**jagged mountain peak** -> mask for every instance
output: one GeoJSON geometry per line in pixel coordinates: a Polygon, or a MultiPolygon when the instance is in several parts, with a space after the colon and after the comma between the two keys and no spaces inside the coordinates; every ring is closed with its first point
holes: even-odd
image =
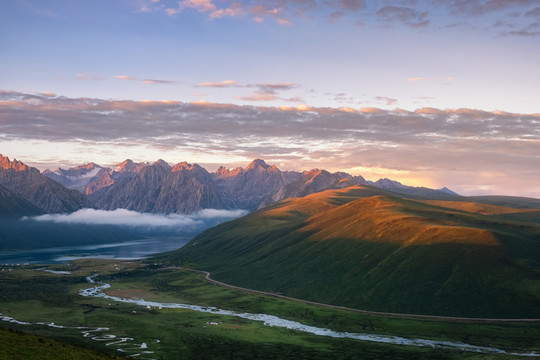
{"type": "Polygon", "coordinates": [[[245,170],[250,170],[258,168],[267,169],[271,167],[263,160],[261,159],[255,159],[247,166],[245,170]]]}
{"type": "Polygon", "coordinates": [[[101,166],[96,164],[93,162],[89,162],[89,163],[75,167],[74,166],[73,170],[77,170],[82,169],[92,170],[96,168],[102,168],[101,166]]]}
{"type": "Polygon", "coordinates": [[[31,169],[30,167],[26,165],[22,162],[14,158],[13,161],[9,161],[11,160],[6,156],[2,156],[4,155],[0,154],[0,168],[6,169],[11,169],[17,171],[25,171],[31,169]]]}
{"type": "Polygon", "coordinates": [[[167,163],[167,162],[162,159],[158,159],[157,161],[152,164],[154,165],[158,165],[170,170],[173,168],[167,163]]]}
{"type": "Polygon", "coordinates": [[[115,172],[122,173],[137,173],[143,168],[150,165],[148,162],[144,162],[138,163],[135,162],[130,159],[127,159],[121,163],[116,165],[114,169],[115,172]]]}
{"type": "Polygon", "coordinates": [[[125,170],[129,169],[135,166],[135,164],[131,159],[127,159],[122,162],[116,165],[116,169],[115,170],[119,172],[125,170]]]}
{"type": "Polygon", "coordinates": [[[245,171],[244,170],[244,169],[240,167],[237,167],[233,169],[229,169],[223,166],[220,166],[212,175],[218,178],[224,178],[233,177],[245,171]]]}
{"type": "Polygon", "coordinates": [[[193,165],[185,161],[183,161],[173,166],[171,171],[174,172],[176,172],[184,170],[192,170],[196,168],[196,167],[200,168],[201,167],[197,164],[193,164],[193,165]]]}

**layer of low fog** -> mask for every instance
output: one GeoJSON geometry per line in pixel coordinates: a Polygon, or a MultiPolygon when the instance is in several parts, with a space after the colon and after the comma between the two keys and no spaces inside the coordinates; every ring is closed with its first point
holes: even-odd
{"type": "Polygon", "coordinates": [[[123,209],[118,209],[110,211],[90,209],[82,209],[78,211],[70,214],[50,214],[24,218],[24,220],[30,220],[41,222],[53,222],[59,224],[109,225],[122,227],[131,229],[141,234],[150,235],[178,235],[195,234],[201,232],[222,222],[227,221],[246,215],[249,212],[245,210],[234,210],[206,209],[190,214],[161,214],[141,213],[134,211],[123,209]]]}

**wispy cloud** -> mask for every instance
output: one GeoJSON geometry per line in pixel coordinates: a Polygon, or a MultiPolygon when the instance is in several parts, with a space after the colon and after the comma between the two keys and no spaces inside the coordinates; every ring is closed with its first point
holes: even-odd
{"type": "Polygon", "coordinates": [[[236,98],[245,101],[272,101],[278,99],[288,101],[293,101],[297,102],[301,100],[298,97],[286,99],[282,98],[277,95],[280,92],[296,88],[299,86],[291,82],[273,83],[242,84],[233,80],[226,80],[218,82],[205,82],[196,84],[195,87],[220,88],[254,88],[258,89],[247,95],[237,95],[236,98]]]}
{"type": "Polygon", "coordinates": [[[211,18],[233,17],[238,16],[245,16],[247,13],[243,4],[237,1],[233,1],[228,7],[219,8],[214,1],[210,0],[185,0],[178,2],[177,8],[167,8],[166,11],[168,15],[173,16],[187,9],[191,9],[201,13],[207,14],[211,18]]]}
{"type": "Polygon", "coordinates": [[[496,12],[509,9],[518,9],[527,8],[528,6],[537,4],[537,0],[449,0],[451,1],[443,0],[439,0],[439,3],[446,5],[450,9],[451,13],[458,15],[473,16],[481,15],[492,12],[496,12]]]}
{"type": "Polygon", "coordinates": [[[132,81],[136,81],[141,82],[144,84],[154,85],[171,84],[176,84],[180,82],[176,80],[149,79],[141,78],[140,78],[124,75],[117,75],[113,77],[119,80],[132,81]]]}
{"type": "Polygon", "coordinates": [[[232,87],[237,87],[241,85],[236,81],[232,80],[223,80],[225,81],[217,82],[205,82],[196,84],[197,87],[213,87],[217,88],[232,87]]]}
{"type": "Polygon", "coordinates": [[[388,5],[379,9],[376,14],[379,18],[388,23],[396,22],[407,25],[415,27],[423,27],[427,26],[431,23],[428,19],[428,11],[420,11],[416,9],[408,7],[388,5]]]}
{"type": "Polygon", "coordinates": [[[534,22],[525,25],[525,19],[535,18],[539,10],[537,0],[437,0],[428,2],[412,0],[378,2],[362,0],[274,0],[270,1],[254,0],[182,0],[174,7],[167,7],[160,3],[145,2],[144,11],[160,10],[174,17],[186,11],[195,11],[211,19],[228,18],[244,18],[249,17],[256,23],[263,23],[269,19],[280,25],[292,26],[298,18],[313,18],[322,17],[331,22],[338,22],[347,17],[353,24],[364,26],[382,22],[388,26],[407,26],[420,29],[431,28],[470,28],[469,19],[474,19],[478,22],[491,21],[496,17],[496,22],[507,23],[516,28],[508,32],[492,27],[498,34],[509,35],[535,36],[534,22]]]}

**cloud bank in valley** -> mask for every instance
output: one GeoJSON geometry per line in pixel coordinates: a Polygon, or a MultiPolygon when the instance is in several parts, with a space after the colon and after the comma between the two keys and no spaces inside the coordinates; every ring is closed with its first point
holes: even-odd
{"type": "Polygon", "coordinates": [[[191,162],[243,165],[253,159],[261,157],[283,169],[296,170],[316,168],[348,171],[373,179],[398,173],[397,179],[409,184],[437,187],[447,186],[460,193],[467,194],[485,193],[534,196],[540,197],[540,186],[537,180],[540,176],[540,114],[522,114],[471,109],[447,109],[423,108],[413,111],[370,108],[339,108],[243,106],[227,104],[143,101],[124,101],[39,95],[0,91],[0,145],[11,150],[7,154],[27,162],[35,161],[52,162],[76,155],[78,161],[115,162],[123,161],[118,154],[123,153],[136,160],[153,161],[160,157],[173,162],[187,160],[191,162]],[[33,152],[28,160],[17,149],[33,152]],[[81,152],[61,152],[68,146],[81,152]],[[54,153],[50,143],[57,144],[58,153],[54,153]],[[149,159],[147,154],[160,154],[149,159]]]}
{"type": "Polygon", "coordinates": [[[70,214],[48,214],[27,218],[35,221],[68,224],[103,225],[125,226],[137,228],[145,230],[166,230],[180,233],[184,231],[191,232],[204,230],[221,222],[230,220],[247,214],[247,210],[204,209],[198,212],[191,214],[161,214],[141,213],[134,211],[123,209],[118,209],[110,211],[90,209],[82,209],[70,214]]]}

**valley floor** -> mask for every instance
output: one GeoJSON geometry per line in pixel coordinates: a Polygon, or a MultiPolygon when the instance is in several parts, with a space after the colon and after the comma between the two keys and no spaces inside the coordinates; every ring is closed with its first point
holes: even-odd
{"type": "Polygon", "coordinates": [[[51,266],[44,270],[38,266],[6,267],[0,270],[0,314],[0,327],[37,335],[80,346],[107,354],[152,359],[381,359],[513,359],[519,354],[540,353],[540,322],[511,321],[499,322],[471,320],[425,319],[364,313],[322,306],[246,291],[209,282],[203,273],[169,268],[154,263],[85,260],[63,265],[51,266]],[[263,314],[302,324],[308,327],[329,329],[337,333],[359,333],[374,337],[389,338],[422,339],[436,343],[465,343],[479,349],[494,348],[499,350],[466,351],[449,347],[431,347],[400,345],[354,339],[325,336],[275,326],[211,309],[225,309],[236,313],[263,314]],[[111,285],[90,296],[81,296],[81,291],[97,285],[88,284],[87,277],[97,274],[101,275],[91,278],[111,285]],[[160,305],[182,303],[211,310],[203,312],[160,305]]]}

